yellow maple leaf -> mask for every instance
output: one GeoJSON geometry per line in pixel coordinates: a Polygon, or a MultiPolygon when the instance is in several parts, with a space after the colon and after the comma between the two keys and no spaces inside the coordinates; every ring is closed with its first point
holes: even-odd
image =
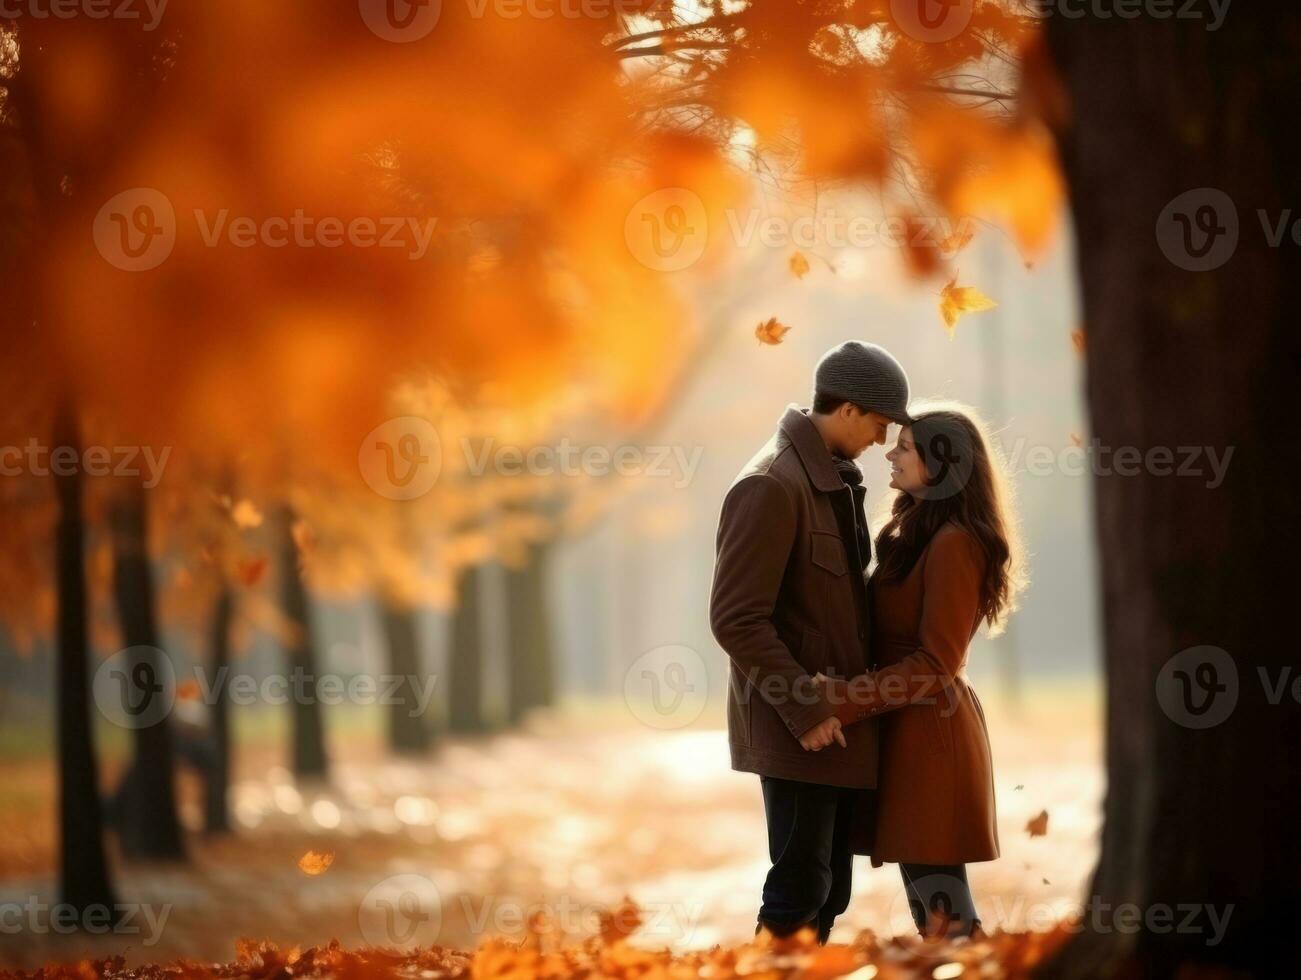
{"type": "Polygon", "coordinates": [[[956,275],[943,288],[941,293],[940,310],[947,332],[952,336],[958,319],[965,313],[984,311],[995,308],[998,304],[974,287],[957,285],[956,275]]]}
{"type": "Polygon", "coordinates": [[[316,876],[323,874],[332,864],[335,856],[333,852],[320,852],[309,850],[298,859],[298,867],[305,875],[316,876]]]}
{"type": "Polygon", "coordinates": [[[780,323],[775,316],[755,327],[755,336],[762,344],[776,345],[781,343],[785,335],[791,328],[780,323]]]}
{"type": "Polygon", "coordinates": [[[789,269],[796,278],[801,279],[810,271],[810,265],[808,259],[802,252],[796,251],[791,257],[789,261],[789,269]]]}

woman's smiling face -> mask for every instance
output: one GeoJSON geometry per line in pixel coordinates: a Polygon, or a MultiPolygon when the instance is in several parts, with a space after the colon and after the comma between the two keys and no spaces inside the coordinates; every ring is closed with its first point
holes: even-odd
{"type": "Polygon", "coordinates": [[[905,427],[901,429],[896,445],[885,455],[891,464],[891,476],[889,485],[893,488],[915,495],[926,488],[926,472],[924,463],[913,440],[913,432],[911,427],[905,427]]]}

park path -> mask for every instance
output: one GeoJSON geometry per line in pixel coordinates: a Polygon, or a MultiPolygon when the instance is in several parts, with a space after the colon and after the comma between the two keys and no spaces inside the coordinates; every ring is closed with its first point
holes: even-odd
{"type": "MultiPolygon", "coordinates": [[[[47,961],[124,953],[130,963],[176,959],[229,960],[241,935],[304,947],[337,938],[347,945],[408,940],[469,948],[490,934],[518,935],[530,915],[545,911],[554,929],[579,936],[596,930],[599,914],[629,895],[644,911],[639,941],[685,950],[748,939],[766,864],[766,845],[757,780],[728,770],[725,733],[707,726],[672,732],[620,725],[576,723],[570,718],[535,725],[530,731],[444,744],[430,761],[404,762],[345,752],[329,787],[296,787],[281,768],[237,781],[232,799],[239,832],[228,839],[193,839],[193,861],[187,868],[118,866],[118,898],[137,904],[135,935],[65,936],[40,925],[32,908],[53,895],[48,873],[0,877],[0,904],[23,907],[24,922],[0,934],[0,963],[30,968],[47,961]],[[335,855],[327,870],[314,876],[299,870],[299,859],[309,850],[335,855]]],[[[990,700],[1002,858],[971,868],[971,881],[987,929],[1042,929],[1082,898],[1096,853],[1102,785],[1099,743],[1092,702],[1064,700],[1015,717],[990,700]],[[1026,824],[1045,809],[1049,815],[1046,835],[1030,836],[1026,824]]],[[[859,857],[852,905],[832,938],[849,941],[861,928],[893,934],[907,931],[907,914],[894,865],[876,869],[859,857]]]]}

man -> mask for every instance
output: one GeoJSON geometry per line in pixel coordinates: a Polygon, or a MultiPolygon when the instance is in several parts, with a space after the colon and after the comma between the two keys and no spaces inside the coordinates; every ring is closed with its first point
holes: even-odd
{"type": "Polygon", "coordinates": [[[880,346],[850,341],[826,353],[816,368],[812,411],[788,407],[774,436],[737,476],[722,505],[710,612],[712,632],[731,660],[728,708],[729,739],[733,769],[760,775],[772,865],[765,882],[758,924],[781,936],[811,925],[825,944],[835,918],[848,906],[851,881],[850,819],[856,796],[876,783],[877,735],[874,721],[842,729],[833,707],[812,681],[815,674],[853,678],[870,669],[865,576],[870,557],[861,472],[853,461],[870,446],[884,443],[889,423],[907,424],[908,379],[900,364],[880,346]]]}

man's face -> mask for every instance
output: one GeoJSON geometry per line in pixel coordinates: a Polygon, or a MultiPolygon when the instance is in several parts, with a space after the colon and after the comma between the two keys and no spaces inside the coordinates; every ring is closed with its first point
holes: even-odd
{"type": "Polygon", "coordinates": [[[846,403],[840,407],[842,442],[841,451],[850,459],[858,458],[869,446],[884,444],[890,423],[888,418],[874,411],[863,413],[852,404],[846,403]]]}

